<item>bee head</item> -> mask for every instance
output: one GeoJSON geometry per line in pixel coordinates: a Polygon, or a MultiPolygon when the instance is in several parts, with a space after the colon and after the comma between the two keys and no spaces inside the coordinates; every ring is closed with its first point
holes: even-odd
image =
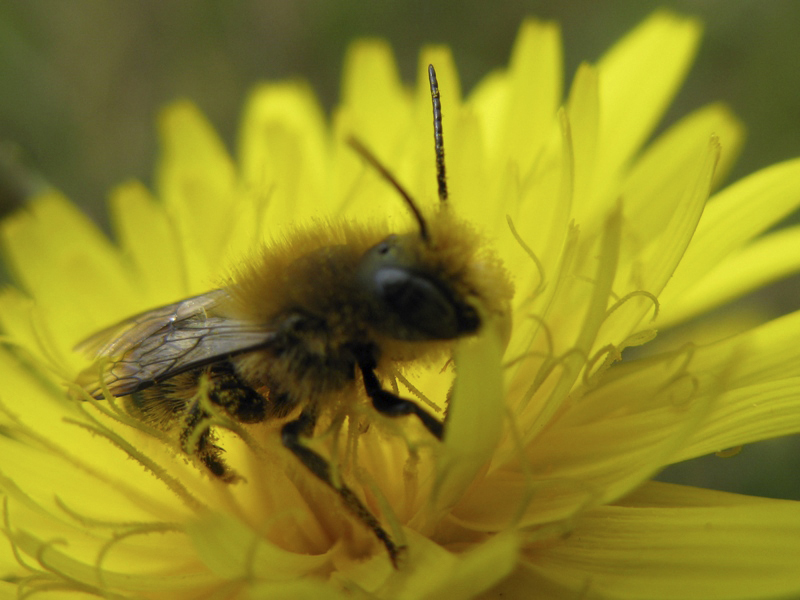
{"type": "Polygon", "coordinates": [[[482,322],[476,308],[467,301],[476,289],[471,262],[475,253],[476,239],[459,224],[452,223],[446,208],[448,195],[446,182],[441,111],[438,83],[433,65],[429,65],[428,72],[432,102],[439,209],[430,227],[408,192],[370,151],[354,138],[349,138],[348,143],[396,189],[409,208],[418,225],[418,233],[389,236],[365,252],[359,264],[357,278],[374,324],[383,333],[400,340],[448,340],[477,332],[482,322]]]}
{"type": "Polygon", "coordinates": [[[478,313],[451,284],[446,273],[426,259],[432,254],[430,247],[415,233],[400,235],[391,235],[365,252],[358,269],[358,282],[372,316],[372,323],[378,324],[382,332],[396,339],[413,340],[443,340],[452,339],[476,332],[481,323],[478,313]]]}

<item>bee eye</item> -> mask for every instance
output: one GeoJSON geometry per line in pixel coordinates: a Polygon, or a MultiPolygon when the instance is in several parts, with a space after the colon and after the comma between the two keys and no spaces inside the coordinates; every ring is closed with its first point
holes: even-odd
{"type": "Polygon", "coordinates": [[[384,267],[377,270],[374,275],[374,289],[386,307],[397,316],[404,325],[428,338],[435,339],[447,339],[455,337],[461,333],[455,307],[448,299],[445,294],[430,281],[425,278],[398,267],[384,267]]]}
{"type": "Polygon", "coordinates": [[[381,324],[381,331],[397,339],[418,340],[451,339],[477,331],[480,321],[476,311],[466,303],[457,301],[453,293],[433,276],[416,266],[416,259],[408,247],[410,242],[417,242],[419,238],[415,235],[407,238],[392,235],[372,247],[362,258],[358,278],[373,313],[372,322],[381,324]]]}

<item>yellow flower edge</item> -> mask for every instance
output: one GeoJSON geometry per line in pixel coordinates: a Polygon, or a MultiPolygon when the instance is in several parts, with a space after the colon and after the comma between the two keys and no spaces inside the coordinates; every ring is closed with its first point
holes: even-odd
{"type": "MultiPolygon", "coordinates": [[[[342,98],[329,127],[312,93],[300,83],[266,84],[254,90],[245,109],[237,156],[232,158],[201,113],[188,101],[167,107],[159,120],[163,150],[154,193],[135,181],[120,185],[110,198],[117,243],[109,242],[64,196],[50,191],[1,224],[3,251],[18,284],[0,294],[0,316],[6,344],[0,351],[0,473],[6,546],[0,596],[152,598],[240,597],[257,598],[375,597],[380,598],[768,598],[800,595],[800,505],[647,481],[666,464],[800,430],[799,312],[702,346],[688,339],[641,359],[618,363],[623,348],[648,344],[661,331],[799,268],[797,228],[766,232],[800,204],[800,161],[786,161],[714,193],[741,145],[742,127],[722,104],[702,107],[644,146],[690,66],[701,31],[696,21],[657,11],[594,64],[581,65],[562,107],[561,43],[557,25],[530,20],[522,25],[508,68],[491,74],[463,99],[454,62],[446,48],[424,50],[415,91],[402,86],[388,46],[375,40],[356,43],[346,58],[342,98]],[[131,314],[214,288],[261,243],[280,237],[290,225],[319,217],[387,221],[398,229],[409,219],[394,192],[342,143],[352,133],[373,150],[424,207],[434,206],[436,194],[426,69],[435,63],[441,84],[452,208],[485,232],[515,278],[514,326],[505,350],[491,328],[459,347],[446,439],[434,445],[415,424],[387,423],[365,409],[355,413],[372,425],[353,437],[348,426],[309,442],[340,461],[342,475],[408,549],[396,570],[382,548],[280,445],[278,429],[268,424],[221,434],[227,457],[248,481],[229,486],[206,476],[151,431],[144,431],[112,402],[77,402],[63,392],[86,360],[71,350],[82,337],[131,314]]],[[[451,385],[436,368],[408,372],[409,383],[438,403],[451,385]]]]}

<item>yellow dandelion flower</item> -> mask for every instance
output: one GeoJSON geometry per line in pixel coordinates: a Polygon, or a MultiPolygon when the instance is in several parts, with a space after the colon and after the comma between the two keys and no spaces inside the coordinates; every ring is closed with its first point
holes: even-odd
{"type": "Polygon", "coordinates": [[[376,41],[355,44],[347,57],[342,100],[329,127],[310,91],[298,83],[268,84],[255,90],[247,104],[235,161],[193,104],[179,103],[164,110],[160,123],[164,149],[154,194],[135,181],[115,189],[110,203],[119,243],[112,243],[57,191],[43,195],[2,224],[2,249],[18,284],[0,294],[0,320],[5,333],[0,355],[0,477],[5,538],[0,596],[143,598],[771,598],[800,596],[800,504],[651,482],[650,478],[667,464],[800,430],[800,312],[704,345],[677,336],[667,348],[650,344],[659,332],[800,268],[799,228],[767,231],[800,204],[800,159],[776,165],[714,193],[741,145],[742,127],[723,105],[700,108],[645,146],[691,63],[701,31],[697,22],[659,11],[616,44],[596,65],[582,65],[562,105],[560,33],[554,24],[530,21],[523,24],[508,68],[491,74],[463,99],[452,58],[444,47],[423,52],[416,91],[402,87],[388,47],[376,41]],[[388,220],[392,231],[408,230],[409,217],[395,191],[344,143],[351,134],[372,150],[424,208],[437,202],[426,65],[433,63],[439,73],[452,210],[481,231],[514,278],[513,327],[506,337],[488,326],[454,349],[455,379],[447,360],[383,377],[385,387],[448,415],[443,440],[437,443],[414,419],[380,417],[362,392],[343,399],[347,418],[330,420],[302,445],[328,460],[333,485],[347,485],[403,551],[396,567],[375,535],[281,443],[281,425],[293,416],[244,425],[216,409],[204,413],[239,480],[227,484],[184,452],[202,433],[182,442],[124,410],[122,401],[76,397],[76,378],[88,361],[72,348],[83,338],[122,318],[208,291],[249,263],[262,244],[283,244],[298,223],[388,220]],[[643,345],[642,358],[620,361],[624,348],[643,345]]]}

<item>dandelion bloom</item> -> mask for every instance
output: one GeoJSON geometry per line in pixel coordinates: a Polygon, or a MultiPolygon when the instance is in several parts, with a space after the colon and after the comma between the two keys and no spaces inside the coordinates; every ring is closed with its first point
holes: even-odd
{"type": "Polygon", "coordinates": [[[701,30],[696,21],[658,12],[615,45],[596,65],[581,65],[563,105],[560,39],[556,25],[531,21],[522,26],[508,69],[492,73],[462,99],[455,67],[446,48],[423,51],[416,90],[401,86],[389,49],[378,41],[355,44],[347,58],[341,103],[329,126],[309,89],[298,83],[267,84],[255,90],[247,104],[235,161],[194,106],[181,102],[165,109],[160,122],[163,147],[155,195],[135,181],[118,187],[110,199],[118,243],[112,243],[56,191],[43,195],[1,225],[5,258],[18,282],[0,295],[5,344],[0,351],[0,485],[4,500],[2,597],[215,598],[763,598],[800,596],[800,504],[648,481],[667,464],[800,430],[800,312],[703,344],[677,335],[654,352],[655,335],[800,268],[800,228],[766,232],[800,204],[800,159],[768,168],[716,192],[740,145],[743,128],[722,105],[702,107],[644,146],[690,66],[701,30]],[[404,372],[398,391],[409,397],[414,389],[442,405],[453,383],[445,440],[435,444],[414,422],[380,418],[358,397],[367,427],[334,427],[310,441],[407,549],[397,570],[374,535],[345,511],[338,496],[312,477],[281,445],[279,423],[263,423],[220,433],[227,459],[246,480],[228,485],[208,476],[160,435],[106,401],[79,401],[64,391],[88,361],[71,350],[77,341],[125,316],[213,289],[263,242],[281,238],[289,225],[313,218],[387,219],[398,228],[409,219],[395,193],[342,142],[352,134],[373,150],[422,205],[436,203],[429,94],[424,66],[435,63],[441,84],[452,208],[483,231],[514,277],[514,326],[505,345],[487,332],[457,347],[455,383],[438,368],[404,372]],[[619,362],[624,348],[643,345],[640,359],[619,362]]]}

